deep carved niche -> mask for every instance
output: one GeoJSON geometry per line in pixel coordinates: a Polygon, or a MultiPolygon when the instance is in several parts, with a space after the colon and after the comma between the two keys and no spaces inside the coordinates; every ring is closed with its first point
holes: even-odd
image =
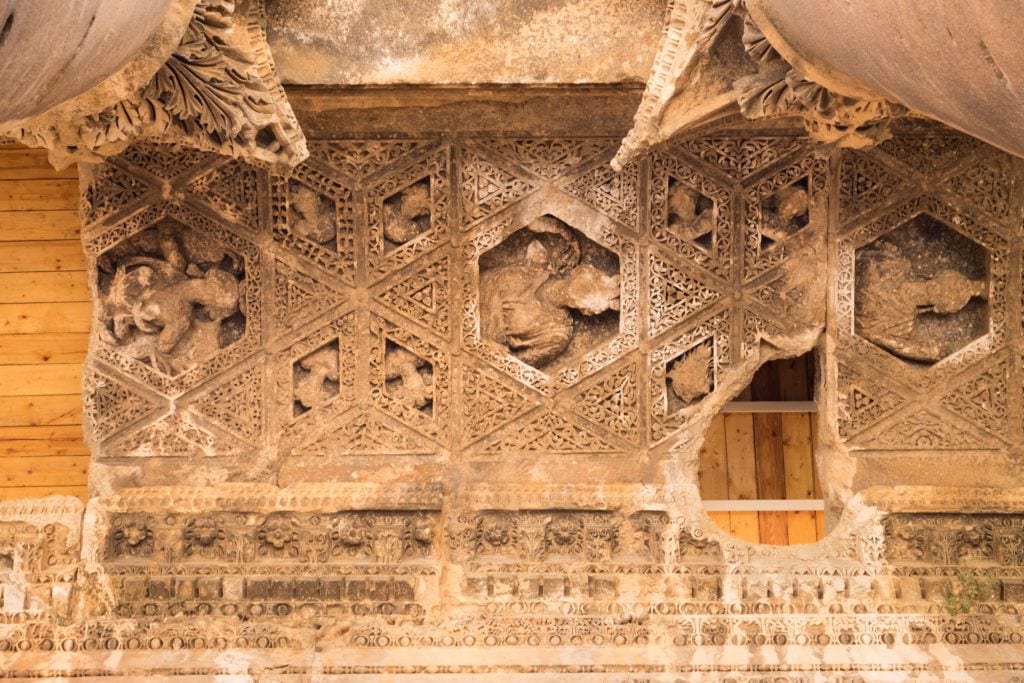
{"type": "Polygon", "coordinates": [[[240,307],[240,286],[246,276],[244,259],[235,251],[173,219],[165,219],[103,253],[96,262],[102,338],[135,359],[166,375],[175,376],[202,363],[241,338],[246,328],[246,318],[240,307]]]}
{"type": "Polygon", "coordinates": [[[855,333],[905,360],[928,364],[940,361],[988,332],[989,322],[988,298],[989,250],[929,214],[920,214],[857,250],[855,285],[855,333]]]}
{"type": "Polygon", "coordinates": [[[613,337],[619,330],[620,281],[618,256],[550,214],[535,219],[480,257],[481,329],[483,337],[500,344],[521,361],[543,371],[556,370],[613,337]]]}

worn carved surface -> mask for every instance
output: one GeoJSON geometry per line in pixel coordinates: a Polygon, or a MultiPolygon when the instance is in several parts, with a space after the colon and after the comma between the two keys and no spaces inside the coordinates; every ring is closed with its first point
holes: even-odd
{"type": "Polygon", "coordinates": [[[7,133],[29,146],[49,148],[51,163],[60,168],[76,162],[95,162],[126,149],[134,140],[155,138],[287,170],[307,156],[304,138],[275,72],[266,40],[262,0],[199,0],[179,44],[147,84],[137,91],[123,92],[121,100],[94,111],[56,110],[25,122],[7,133]]]}
{"type": "Polygon", "coordinates": [[[1,649],[12,663],[0,676],[46,676],[77,670],[97,675],[253,675],[340,680],[422,680],[492,675],[507,680],[697,681],[1018,680],[1020,676],[1024,551],[1020,458],[1022,361],[1019,166],[1003,154],[939,127],[900,122],[892,139],[869,151],[840,150],[811,142],[798,120],[752,123],[737,116],[671,141],[614,174],[608,165],[626,122],[590,112],[584,128],[550,95],[530,105],[553,121],[544,135],[450,123],[446,113],[409,107],[399,116],[338,117],[310,146],[311,158],[286,177],[184,147],[137,144],[94,170],[83,192],[84,238],[97,304],[85,389],[93,493],[77,552],[60,530],[42,534],[0,515],[1,649]],[[713,415],[738,394],[761,362],[814,349],[819,351],[819,467],[831,516],[825,541],[786,548],[741,543],[716,527],[700,507],[697,453],[713,415]],[[57,552],[60,546],[61,590],[42,591],[20,557],[57,552]],[[952,487],[950,462],[971,465],[973,481],[952,487]]]}

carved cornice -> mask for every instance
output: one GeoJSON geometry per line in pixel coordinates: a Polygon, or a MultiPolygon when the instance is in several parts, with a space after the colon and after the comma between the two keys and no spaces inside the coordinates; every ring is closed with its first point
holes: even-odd
{"type": "Polygon", "coordinates": [[[303,135],[276,74],[266,40],[263,0],[200,0],[179,46],[143,89],[102,110],[79,118],[43,115],[8,133],[26,145],[49,148],[51,161],[58,169],[76,162],[95,162],[119,152],[138,139],[151,138],[232,156],[279,170],[290,169],[308,156],[303,135]]]}
{"type": "Polygon", "coordinates": [[[870,146],[888,138],[888,123],[892,117],[905,113],[905,108],[872,94],[846,88],[843,80],[833,80],[818,72],[808,73],[801,61],[781,54],[766,31],[747,8],[746,0],[672,0],[662,43],[632,128],[611,164],[617,170],[652,146],[682,130],[701,124],[736,107],[746,118],[757,119],[790,116],[801,117],[810,136],[817,141],[855,148],[870,146]]]}

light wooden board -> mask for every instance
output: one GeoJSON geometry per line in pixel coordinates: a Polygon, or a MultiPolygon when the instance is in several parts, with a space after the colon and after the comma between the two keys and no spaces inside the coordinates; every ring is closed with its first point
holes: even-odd
{"type": "Polygon", "coordinates": [[[79,392],[74,394],[43,396],[36,395],[26,396],[0,397],[0,427],[62,425],[81,425],[83,415],[82,397],[79,392]]]}
{"type": "Polygon", "coordinates": [[[725,419],[724,415],[719,415],[714,418],[702,444],[699,457],[699,479],[701,496],[703,500],[728,499],[728,482],[725,419]]]}
{"type": "Polygon", "coordinates": [[[86,353],[91,312],[78,214],[77,167],[58,172],[49,167],[45,151],[11,146],[0,148],[0,499],[35,498],[57,493],[87,498],[88,452],[82,438],[81,368],[86,353]]]}
{"type": "Polygon", "coordinates": [[[29,179],[27,180],[0,180],[0,211],[53,210],[77,210],[79,195],[77,179],[29,179]]]}
{"type": "Polygon", "coordinates": [[[59,302],[55,303],[0,304],[0,334],[45,334],[69,332],[85,333],[89,331],[93,307],[87,302],[59,302]]]}
{"type": "Polygon", "coordinates": [[[0,334],[0,365],[83,364],[88,346],[88,334],[80,332],[49,333],[6,335],[0,334]]]}
{"type": "Polygon", "coordinates": [[[35,211],[0,212],[0,242],[19,241],[68,240],[80,239],[80,221],[77,210],[33,210],[35,211]]]}
{"type": "MultiPolygon", "coordinates": [[[[87,277],[85,271],[74,271],[48,272],[22,272],[0,273],[0,304],[7,303],[83,302],[89,301],[90,297],[87,277]]],[[[5,247],[0,246],[0,252],[5,247]]]]}
{"type": "Polygon", "coordinates": [[[81,392],[82,365],[74,364],[14,365],[0,366],[0,396],[32,396],[65,395],[81,392]]]}
{"type": "Polygon", "coordinates": [[[75,238],[68,240],[45,240],[4,242],[0,252],[0,272],[80,271],[84,271],[86,267],[85,256],[81,242],[75,238]]]}

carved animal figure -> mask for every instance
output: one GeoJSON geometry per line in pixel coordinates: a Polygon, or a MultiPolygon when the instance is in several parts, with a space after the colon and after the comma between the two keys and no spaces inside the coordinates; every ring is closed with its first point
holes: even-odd
{"type": "Polygon", "coordinates": [[[569,311],[574,309],[587,316],[594,316],[609,310],[619,310],[620,275],[610,275],[590,264],[579,263],[580,249],[574,237],[563,226],[552,227],[553,218],[542,217],[527,227],[536,233],[558,233],[569,243],[561,249],[547,246],[538,239],[530,243],[521,262],[497,268],[481,277],[481,331],[484,336],[505,346],[522,361],[539,368],[547,364],[564,352],[572,340],[574,323],[569,311]]]}
{"type": "Polygon", "coordinates": [[[953,269],[942,269],[929,278],[922,278],[915,275],[912,264],[895,244],[883,243],[868,261],[857,289],[856,310],[857,334],[907,359],[928,362],[939,361],[945,354],[942,348],[943,339],[932,337],[924,338],[914,333],[921,314],[930,313],[946,315],[960,311],[974,298],[987,299],[987,282],[983,279],[972,279],[953,269]]]}
{"type": "Polygon", "coordinates": [[[798,185],[791,185],[779,190],[774,197],[776,201],[774,210],[765,212],[762,228],[762,234],[775,241],[781,241],[804,226],[810,207],[810,198],[807,190],[798,185]]]}
{"type": "Polygon", "coordinates": [[[327,346],[313,352],[299,361],[299,366],[308,373],[296,380],[294,390],[294,397],[302,406],[312,409],[323,405],[337,394],[327,388],[326,382],[330,381],[335,383],[339,382],[339,357],[337,349],[327,346]]]}
{"type": "Polygon", "coordinates": [[[403,244],[413,239],[430,228],[430,190],[429,183],[422,181],[411,186],[383,203],[383,229],[385,237],[390,241],[396,244],[403,244]]]}
{"type": "Polygon", "coordinates": [[[700,195],[695,191],[679,183],[671,183],[668,190],[667,201],[669,228],[686,239],[695,240],[713,231],[715,224],[715,212],[713,207],[703,208],[698,207],[700,195]]]}
{"type": "Polygon", "coordinates": [[[431,376],[430,367],[428,363],[413,353],[401,347],[395,347],[387,351],[385,357],[385,378],[389,381],[398,381],[391,388],[389,392],[403,405],[408,408],[418,410],[425,408],[433,399],[433,392],[431,388],[431,376]]]}
{"type": "Polygon", "coordinates": [[[297,235],[321,244],[327,243],[336,238],[336,227],[334,214],[326,208],[320,196],[311,189],[300,185],[291,191],[289,199],[293,215],[291,228],[297,235]]]}

